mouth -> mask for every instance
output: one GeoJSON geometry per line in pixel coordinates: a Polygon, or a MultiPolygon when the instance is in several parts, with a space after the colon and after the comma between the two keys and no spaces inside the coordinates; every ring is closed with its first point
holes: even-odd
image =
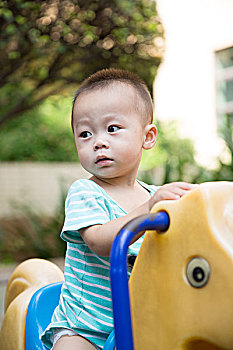
{"type": "Polygon", "coordinates": [[[103,156],[99,156],[101,157],[97,157],[97,159],[95,163],[95,164],[100,165],[106,165],[110,164],[113,160],[113,159],[103,156]]]}

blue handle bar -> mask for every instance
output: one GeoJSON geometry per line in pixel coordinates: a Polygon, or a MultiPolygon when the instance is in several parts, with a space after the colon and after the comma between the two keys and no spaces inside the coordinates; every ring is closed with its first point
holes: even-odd
{"type": "Polygon", "coordinates": [[[165,212],[158,212],[160,213],[144,215],[134,219],[124,226],[114,240],[113,243],[110,256],[111,266],[110,271],[112,295],[114,322],[116,345],[117,350],[134,350],[132,328],[128,282],[127,263],[127,256],[128,248],[134,237],[140,233],[147,230],[166,231],[169,226],[169,215],[165,212]]]}

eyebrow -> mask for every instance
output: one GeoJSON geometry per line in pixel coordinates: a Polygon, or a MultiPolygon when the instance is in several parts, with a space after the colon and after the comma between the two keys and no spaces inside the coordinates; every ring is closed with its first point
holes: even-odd
{"type": "Polygon", "coordinates": [[[88,118],[84,118],[82,119],[77,121],[76,124],[77,125],[79,125],[82,124],[80,125],[85,124],[90,124],[90,120],[88,118]]]}
{"type": "MultiPolygon", "coordinates": [[[[112,120],[113,119],[126,119],[126,117],[120,113],[116,113],[110,112],[111,113],[106,113],[106,115],[102,115],[101,118],[104,122],[107,122],[112,120]]],[[[90,124],[90,122],[89,118],[84,117],[83,119],[81,116],[81,120],[80,120],[76,123],[77,125],[79,124],[83,125],[81,124],[90,124]]]]}
{"type": "Polygon", "coordinates": [[[116,113],[112,112],[110,113],[105,114],[107,115],[103,115],[103,120],[106,121],[111,120],[115,118],[119,118],[123,119],[125,118],[124,115],[120,114],[122,113],[116,113]]]}

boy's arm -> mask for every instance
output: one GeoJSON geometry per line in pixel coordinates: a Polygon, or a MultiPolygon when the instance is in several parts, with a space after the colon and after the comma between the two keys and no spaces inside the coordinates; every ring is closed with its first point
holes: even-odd
{"type": "MultiPolygon", "coordinates": [[[[90,249],[95,253],[100,256],[109,256],[113,240],[118,233],[121,228],[131,220],[141,215],[148,214],[154,205],[158,202],[162,200],[174,200],[178,199],[184,195],[190,190],[194,189],[198,185],[194,185],[183,182],[175,182],[177,183],[172,183],[161,186],[159,190],[152,196],[150,200],[146,202],[126,215],[108,222],[102,225],[96,225],[85,228],[80,230],[80,233],[83,239],[90,249]]],[[[138,239],[143,233],[142,232],[139,236],[134,239],[134,241],[138,239]]]]}

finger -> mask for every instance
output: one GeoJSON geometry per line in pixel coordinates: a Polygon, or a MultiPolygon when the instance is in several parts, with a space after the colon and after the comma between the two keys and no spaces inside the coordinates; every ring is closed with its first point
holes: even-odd
{"type": "Polygon", "coordinates": [[[166,199],[178,199],[182,197],[187,194],[190,190],[191,189],[184,189],[180,187],[172,186],[174,187],[163,189],[163,191],[161,191],[160,196],[163,200],[166,199]]]}
{"type": "Polygon", "coordinates": [[[192,184],[185,182],[173,182],[175,183],[171,183],[171,185],[173,184],[175,186],[184,190],[191,190],[196,188],[200,185],[196,184],[192,184]]]}
{"type": "Polygon", "coordinates": [[[177,195],[179,195],[181,197],[186,194],[191,190],[189,189],[178,188],[180,187],[176,188],[175,188],[171,191],[177,195]]]}
{"type": "Polygon", "coordinates": [[[159,193],[157,191],[156,202],[163,200],[176,200],[180,198],[183,194],[180,194],[173,191],[166,191],[164,190],[159,193]]]}

